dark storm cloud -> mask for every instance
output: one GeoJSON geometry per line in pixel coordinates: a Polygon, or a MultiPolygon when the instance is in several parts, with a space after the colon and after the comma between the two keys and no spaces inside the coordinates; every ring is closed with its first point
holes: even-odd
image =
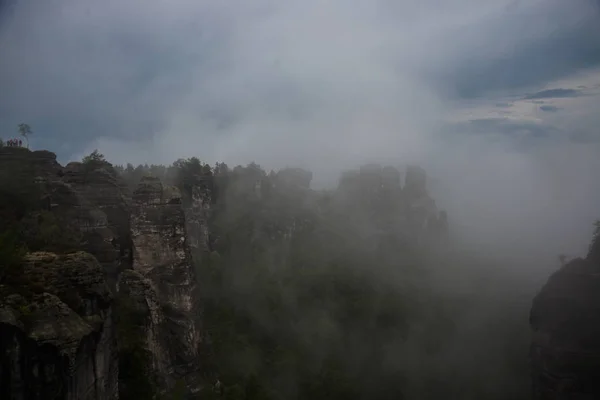
{"type": "Polygon", "coordinates": [[[544,111],[545,112],[556,112],[560,110],[562,108],[551,105],[542,105],[541,107],[540,105],[540,110],[544,111]]]}
{"type": "Polygon", "coordinates": [[[197,156],[208,162],[225,161],[231,164],[256,161],[267,168],[298,165],[315,171],[315,181],[335,182],[341,170],[366,162],[422,164],[432,174],[438,174],[451,186],[440,198],[456,218],[468,224],[474,236],[483,237],[500,232],[511,238],[519,231],[522,244],[552,249],[569,241],[577,245],[578,231],[562,229],[575,219],[586,225],[597,212],[599,183],[592,172],[600,168],[597,148],[587,143],[579,146],[554,140],[564,132],[587,132],[598,127],[598,105],[589,95],[561,100],[566,110],[530,116],[538,110],[530,101],[519,101],[525,94],[553,87],[593,86],[599,81],[564,84],[553,81],[599,64],[600,32],[597,7],[585,0],[420,0],[303,0],[20,0],[0,21],[0,133],[13,136],[17,123],[28,122],[35,130],[31,145],[59,151],[62,161],[82,156],[96,147],[115,163],[165,163],[181,157],[197,156]],[[483,120],[500,100],[514,105],[503,110],[512,120],[483,120]],[[540,225],[543,232],[559,232],[567,238],[539,239],[540,225]],[[444,129],[444,120],[481,120],[444,129]],[[478,214],[464,205],[468,198],[483,210],[478,214]],[[557,197],[562,192],[581,194],[576,200],[557,197]],[[464,115],[464,108],[486,109],[480,114],[464,115]],[[577,102],[576,110],[562,101],[577,102]],[[526,117],[540,122],[518,121],[526,117]]]}
{"type": "Polygon", "coordinates": [[[444,85],[450,94],[466,98],[473,98],[495,91],[517,91],[569,75],[576,71],[600,65],[600,11],[591,0],[581,0],[567,1],[552,0],[533,2],[533,6],[525,7],[529,2],[524,1],[512,12],[493,15],[480,23],[487,27],[469,26],[460,29],[460,35],[467,46],[471,47],[468,60],[457,59],[450,63],[446,63],[444,71],[434,71],[431,76],[436,76],[440,85],[444,85]],[[476,39],[482,29],[488,33],[484,42],[476,39]]]}
{"type": "Polygon", "coordinates": [[[556,89],[549,89],[526,95],[523,99],[540,99],[561,98],[571,98],[580,96],[583,93],[579,90],[573,89],[558,88],[556,89]]]}
{"type": "MultiPolygon", "coordinates": [[[[93,1],[90,0],[9,1],[0,26],[0,51],[4,62],[0,63],[0,130],[13,130],[17,123],[27,121],[40,132],[36,143],[49,147],[52,142],[69,142],[72,148],[82,148],[86,142],[99,137],[157,141],[156,136],[176,135],[183,150],[191,140],[202,140],[204,149],[230,157],[235,147],[257,153],[259,150],[240,145],[260,132],[280,131],[279,134],[296,135],[297,130],[283,127],[289,123],[303,122],[321,141],[327,138],[314,125],[324,126],[325,120],[344,121],[362,114],[361,119],[388,107],[387,116],[373,117],[387,127],[410,124],[410,130],[423,131],[444,106],[438,102],[440,94],[460,97],[481,96],[495,89],[520,88],[565,75],[582,67],[597,65],[600,25],[587,0],[515,1],[461,0],[450,3],[427,0],[417,6],[408,2],[337,0],[325,3],[263,0],[225,4],[211,0],[175,0],[168,4],[154,0],[93,1]],[[396,104],[403,115],[393,112],[388,104],[396,104]],[[423,107],[416,104],[416,96],[423,99],[423,107]]],[[[350,130],[328,121],[328,130],[350,130]]],[[[331,133],[330,142],[341,139],[331,133]]]]}

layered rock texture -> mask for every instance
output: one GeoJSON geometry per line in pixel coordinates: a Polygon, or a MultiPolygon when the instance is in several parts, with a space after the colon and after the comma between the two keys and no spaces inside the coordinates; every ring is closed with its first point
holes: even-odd
{"type": "Polygon", "coordinates": [[[200,335],[198,291],[189,248],[206,248],[208,235],[202,193],[191,186],[190,225],[196,234],[192,247],[185,231],[186,219],[178,189],[164,188],[158,180],[146,177],[133,193],[129,193],[110,164],[100,160],[87,163],[70,163],[65,168],[57,163],[55,154],[45,151],[31,151],[20,148],[0,148],[0,183],[2,202],[0,206],[0,224],[3,231],[16,220],[30,251],[44,250],[28,254],[20,275],[26,277],[23,284],[2,285],[0,320],[0,399],[112,399],[120,396],[117,381],[119,373],[115,336],[117,332],[113,297],[121,294],[127,297],[128,305],[137,304],[141,319],[129,320],[122,318],[122,323],[140,325],[136,331],[145,334],[141,345],[150,355],[151,364],[149,372],[161,392],[184,380],[188,393],[199,389],[198,375],[200,335]],[[15,290],[24,285],[26,293],[15,290]]]}
{"type": "Polygon", "coordinates": [[[198,299],[199,295],[185,228],[185,218],[179,190],[173,187],[164,187],[158,179],[153,177],[144,177],[133,194],[131,229],[134,250],[133,257],[133,270],[122,275],[119,285],[119,290],[126,290],[132,298],[143,300],[147,306],[145,313],[148,323],[146,342],[152,356],[153,367],[161,381],[159,384],[162,388],[172,386],[177,379],[185,379],[191,385],[198,371],[198,347],[201,340],[199,318],[200,312],[198,299]]]}
{"type": "Polygon", "coordinates": [[[82,252],[61,256],[52,253],[38,252],[27,255],[25,259],[24,272],[36,287],[34,294],[20,294],[5,286],[0,286],[0,398],[5,399],[114,399],[118,398],[118,364],[115,332],[112,323],[111,295],[101,266],[92,255],[82,252]]]}
{"type": "Polygon", "coordinates": [[[131,203],[125,187],[119,180],[117,175],[109,165],[102,164],[96,165],[87,165],[77,162],[71,162],[62,171],[63,177],[62,182],[70,187],[77,195],[80,201],[77,223],[79,230],[84,234],[83,245],[86,250],[95,255],[98,260],[105,268],[110,285],[114,287],[119,272],[130,266],[133,252],[131,239],[130,218],[131,203]]]}
{"type": "MultiPolygon", "coordinates": [[[[205,300],[223,287],[206,285],[206,277],[232,279],[241,288],[240,280],[222,269],[221,249],[231,265],[242,265],[262,251],[257,267],[286,264],[293,239],[311,242],[315,225],[323,219],[360,233],[356,245],[373,242],[373,246],[422,243],[447,231],[447,220],[427,193],[425,171],[410,167],[403,186],[398,169],[371,164],[344,176],[337,190],[324,195],[310,189],[311,173],[300,169],[287,169],[268,175],[255,165],[220,174],[196,163],[198,169],[177,177],[178,188],[164,185],[159,179],[147,175],[136,185],[126,186],[112,166],[100,158],[59,166],[53,153],[19,148],[0,148],[0,223],[1,233],[17,225],[19,239],[27,243],[28,253],[18,267],[0,268],[0,399],[81,399],[152,398],[178,387],[186,395],[200,397],[207,381],[214,383],[218,377],[216,365],[208,334],[203,330],[202,318],[208,314],[205,300]]],[[[337,231],[322,230],[327,246],[337,231]]]]}
{"type": "Polygon", "coordinates": [[[572,260],[552,275],[534,300],[530,320],[533,331],[533,342],[531,348],[532,372],[534,400],[587,400],[600,399],[600,243],[596,237],[587,257],[572,260]]]}
{"type": "MultiPolygon", "coordinates": [[[[191,174],[178,188],[163,185],[158,178],[146,177],[131,191],[124,185],[110,164],[103,162],[58,164],[54,153],[17,148],[0,148],[0,233],[10,230],[10,224],[18,220],[19,232],[30,250],[15,267],[0,257],[0,399],[43,399],[96,400],[130,398],[137,384],[148,381],[162,392],[181,385],[188,396],[201,392],[209,360],[210,343],[201,323],[203,295],[207,297],[196,269],[210,253],[217,261],[210,273],[221,274],[218,248],[228,249],[228,262],[241,265],[252,253],[251,241],[272,244],[282,253],[268,253],[278,266],[286,259],[291,238],[312,235],[310,227],[323,214],[343,209],[341,225],[362,235],[355,240],[381,246],[389,236],[391,246],[428,242],[445,237],[448,227],[447,215],[439,211],[426,190],[426,175],[419,167],[408,168],[402,185],[400,172],[394,168],[368,165],[344,175],[337,190],[324,196],[310,190],[311,173],[293,168],[268,175],[249,167],[218,179],[223,179],[221,187],[213,187],[213,175],[191,174]],[[134,359],[145,363],[141,374],[123,384],[134,359]],[[256,214],[250,224],[246,211],[256,214]],[[217,230],[227,225],[226,235],[217,230]],[[242,198],[248,210],[238,205],[242,198]]],[[[531,350],[533,390],[535,400],[600,399],[600,239],[596,237],[586,257],[573,260],[552,275],[534,300],[530,318],[533,335],[531,350]]],[[[148,391],[134,398],[145,399],[154,396],[148,391]]]]}

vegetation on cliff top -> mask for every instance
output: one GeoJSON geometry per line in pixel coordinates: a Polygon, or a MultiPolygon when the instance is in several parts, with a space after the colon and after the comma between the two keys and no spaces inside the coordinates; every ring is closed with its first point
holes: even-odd
{"type": "MultiPolygon", "coordinates": [[[[507,325],[501,329],[506,350],[488,355],[489,366],[461,366],[472,375],[467,389],[463,379],[450,372],[447,358],[457,345],[458,325],[470,318],[475,297],[481,302],[489,301],[483,285],[479,294],[438,293],[430,275],[443,268],[465,268],[459,264],[476,261],[441,249],[447,229],[445,213],[437,215],[417,168],[409,186],[401,187],[399,170],[369,165],[344,175],[337,190],[318,192],[309,189],[310,172],[292,169],[268,172],[256,164],[231,168],[225,164],[207,165],[196,158],[178,161],[170,166],[154,165],[115,167],[131,188],[146,174],[159,177],[164,183],[178,185],[188,202],[192,185],[199,189],[211,204],[209,226],[209,254],[195,255],[197,276],[202,285],[203,324],[212,341],[202,360],[225,398],[238,400],[305,399],[372,399],[411,398],[430,399],[449,398],[479,399],[528,398],[526,309],[522,315],[506,315],[507,325]],[[498,381],[508,379],[514,383],[499,392],[498,381]]],[[[492,326],[481,328],[481,335],[494,335],[492,326]]]]}
{"type": "MultiPolygon", "coordinates": [[[[192,192],[210,203],[208,253],[194,254],[197,279],[202,285],[203,324],[210,341],[203,345],[202,356],[207,386],[203,396],[236,400],[406,398],[520,399],[528,397],[526,313],[510,313],[494,303],[486,305],[488,311],[494,308],[503,326],[489,324],[478,328],[479,351],[486,351],[486,363],[461,361],[461,371],[456,371],[458,346],[469,349],[469,340],[461,338],[460,330],[490,299],[490,286],[481,285],[465,294],[441,290],[433,281],[439,270],[457,270],[481,261],[447,249],[447,220],[427,194],[423,172],[415,169],[408,184],[401,185],[399,170],[370,165],[344,175],[336,190],[317,192],[309,188],[311,172],[294,169],[266,172],[256,164],[231,168],[225,164],[207,165],[196,158],[177,160],[172,166],[117,166],[113,168],[132,189],[146,173],[157,176],[166,184],[178,186],[184,196],[183,207],[188,206],[192,192]],[[500,382],[512,382],[498,391],[500,382]]],[[[63,229],[61,215],[40,206],[39,197],[21,187],[3,196],[0,211],[9,222],[0,238],[0,256],[17,270],[25,250],[46,249],[65,253],[81,239],[71,231],[63,229]]],[[[158,389],[149,369],[151,364],[136,311],[125,296],[115,302],[120,356],[122,398],[152,398],[158,389]]],[[[82,161],[84,165],[109,165],[101,154],[96,151],[82,161]]],[[[181,387],[167,397],[183,399],[181,387]]],[[[26,179],[4,185],[24,185],[26,179]]]]}
{"type": "MultiPolygon", "coordinates": [[[[35,183],[33,173],[25,173],[19,174],[3,174],[0,180],[0,283],[8,283],[12,279],[20,276],[20,273],[10,273],[18,270],[19,261],[26,252],[45,251],[60,253],[65,253],[80,250],[80,234],[61,216],[48,209],[48,205],[43,199],[43,191],[39,185],[35,183]]],[[[22,275],[18,281],[23,284],[22,275]]]]}

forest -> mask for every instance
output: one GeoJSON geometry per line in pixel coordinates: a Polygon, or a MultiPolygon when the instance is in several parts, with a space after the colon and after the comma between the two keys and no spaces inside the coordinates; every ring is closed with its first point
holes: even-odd
{"type": "MultiPolygon", "coordinates": [[[[261,400],[290,399],[525,399],[530,397],[528,312],[537,287],[529,286],[508,272],[517,269],[505,255],[470,247],[454,238],[451,216],[439,209],[427,191],[427,175],[422,168],[411,166],[402,171],[394,167],[371,164],[343,173],[336,187],[325,190],[311,190],[312,172],[295,168],[267,172],[255,163],[231,168],[222,162],[211,166],[195,158],[177,160],[171,165],[111,166],[97,150],[81,160],[85,171],[100,167],[119,178],[125,192],[132,193],[143,177],[154,176],[183,194],[183,208],[189,205],[191,187],[199,188],[210,199],[208,249],[193,256],[195,274],[200,286],[203,328],[210,339],[201,354],[206,381],[218,385],[202,394],[202,398],[261,400]]],[[[45,290],[22,273],[21,259],[29,251],[75,252],[82,237],[51,212],[41,210],[36,202],[35,186],[8,179],[1,189],[3,227],[0,236],[0,257],[4,260],[0,274],[3,291],[12,286],[24,295],[45,290]]],[[[155,398],[161,392],[148,373],[149,360],[127,298],[118,295],[116,312],[120,354],[121,398],[155,398]]],[[[183,399],[186,391],[180,385],[160,398],[183,399]]]]}
{"type": "MultiPolygon", "coordinates": [[[[316,191],[310,188],[312,172],[291,168],[267,172],[255,163],[231,168],[221,162],[212,167],[195,158],[177,160],[173,165],[114,166],[131,190],[146,175],[156,176],[186,193],[191,182],[200,183],[211,198],[210,250],[194,258],[196,273],[201,284],[204,323],[212,343],[205,356],[206,367],[219,378],[219,390],[209,395],[231,399],[479,399],[529,399],[528,320],[531,292],[502,269],[503,257],[474,251],[454,240],[448,218],[427,192],[425,170],[411,166],[401,173],[397,168],[369,165],[344,173],[335,189],[316,191]]],[[[103,157],[92,152],[91,158],[103,157]]]]}

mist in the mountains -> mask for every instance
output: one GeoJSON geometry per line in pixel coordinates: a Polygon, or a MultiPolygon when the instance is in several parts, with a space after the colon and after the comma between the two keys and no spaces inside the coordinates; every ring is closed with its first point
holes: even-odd
{"type": "MultiPolygon", "coordinates": [[[[312,170],[314,189],[336,187],[341,172],[371,162],[402,167],[418,163],[428,172],[428,189],[439,207],[448,211],[453,246],[447,263],[431,263],[428,284],[433,293],[471,303],[454,323],[457,327],[444,351],[429,356],[409,340],[389,349],[390,362],[427,387],[433,381],[418,376],[438,376],[484,387],[483,394],[513,383],[514,359],[526,360],[527,313],[531,296],[552,270],[559,267],[557,255],[583,256],[600,203],[598,120],[600,21],[597,2],[547,0],[363,1],[158,1],[115,0],[105,1],[52,0],[41,2],[18,1],[4,8],[0,24],[0,75],[0,127],[9,129],[25,120],[35,128],[34,144],[57,150],[64,159],[80,158],[97,147],[113,164],[169,163],[178,158],[196,156],[208,163],[225,162],[232,166],[255,161],[267,170],[293,166],[312,170]],[[524,340],[514,342],[513,333],[524,340]]],[[[313,325],[296,327],[302,333],[335,335],[336,328],[325,315],[306,317],[313,325]]],[[[427,398],[423,388],[415,383],[409,398],[427,398]]],[[[241,274],[235,280],[249,290],[255,287],[241,274]]],[[[259,305],[251,314],[267,327],[259,305]]],[[[252,293],[237,294],[236,301],[246,302],[252,293]]],[[[288,291],[282,302],[298,301],[288,291]]]]}
{"type": "Polygon", "coordinates": [[[593,1],[458,1],[392,2],[380,1],[190,2],[86,1],[56,0],[44,2],[9,1],[3,8],[0,41],[4,61],[0,67],[0,114],[7,129],[23,119],[40,131],[32,140],[57,150],[63,159],[79,158],[96,147],[116,163],[167,163],[184,156],[197,156],[206,162],[258,163],[267,168],[301,166],[315,172],[314,185],[333,185],[342,170],[370,161],[399,165],[418,163],[440,182],[438,198],[471,236],[513,238],[526,247],[550,248],[568,253],[580,252],[586,240],[588,221],[596,215],[600,185],[591,178],[598,165],[594,118],[598,103],[587,93],[587,102],[561,105],[562,113],[542,113],[531,103],[515,102],[505,116],[512,125],[488,123],[462,128],[473,119],[494,119],[494,104],[558,85],[597,87],[598,73],[577,80],[580,69],[598,66],[598,7],[593,1]],[[585,144],[569,142],[575,132],[591,137],[585,144]],[[566,127],[560,122],[575,115],[566,127]]]}

